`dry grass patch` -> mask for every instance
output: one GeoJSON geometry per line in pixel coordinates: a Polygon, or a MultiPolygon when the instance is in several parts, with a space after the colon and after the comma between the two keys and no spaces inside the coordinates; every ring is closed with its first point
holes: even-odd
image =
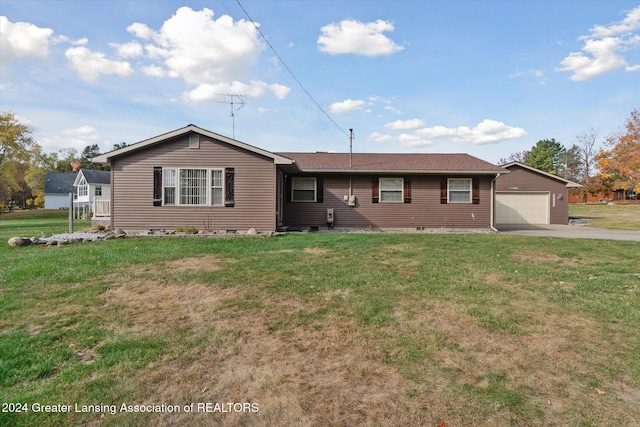
{"type": "Polygon", "coordinates": [[[261,406],[257,414],[182,414],[150,416],[155,425],[174,425],[178,424],[239,426],[249,424],[254,426],[383,425],[414,424],[418,415],[397,415],[408,403],[404,395],[409,383],[392,368],[381,362],[378,348],[354,320],[333,317],[313,319],[314,313],[330,301],[348,297],[349,291],[331,291],[318,300],[322,305],[293,296],[262,295],[263,301],[260,309],[241,309],[233,302],[246,296],[247,289],[235,287],[222,289],[213,284],[196,283],[160,285],[151,278],[128,280],[126,271],[115,278],[116,285],[104,295],[105,304],[114,307],[125,322],[122,333],[166,335],[171,328],[183,331],[175,339],[185,341],[184,345],[172,345],[172,351],[131,381],[139,383],[142,390],[150,390],[149,401],[182,404],[186,402],[255,402],[261,406]],[[310,315],[311,320],[299,322],[300,317],[307,319],[310,315]]]}
{"type": "Polygon", "coordinates": [[[209,256],[198,257],[184,258],[168,262],[165,265],[168,271],[179,273],[187,271],[214,271],[222,269],[224,263],[230,261],[221,259],[219,256],[213,255],[207,255],[209,256]]]}
{"type": "Polygon", "coordinates": [[[303,252],[309,254],[315,255],[319,255],[324,254],[328,252],[326,249],[308,247],[303,249],[303,252]]]}

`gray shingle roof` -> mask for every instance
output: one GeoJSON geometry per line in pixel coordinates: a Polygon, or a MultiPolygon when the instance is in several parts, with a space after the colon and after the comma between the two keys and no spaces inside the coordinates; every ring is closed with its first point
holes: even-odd
{"type": "Polygon", "coordinates": [[[299,168],[306,172],[385,172],[446,173],[507,173],[508,171],[498,166],[467,154],[428,154],[424,153],[410,154],[386,153],[352,153],[352,166],[349,168],[349,153],[330,153],[326,152],[308,153],[282,152],[276,154],[295,160],[299,168]]]}
{"type": "Polygon", "coordinates": [[[78,173],[49,172],[46,175],[44,189],[44,194],[62,194],[75,193],[74,182],[78,173]]]}
{"type": "Polygon", "coordinates": [[[87,181],[88,184],[110,184],[110,172],[108,171],[93,170],[87,169],[82,169],[82,173],[87,181]]]}

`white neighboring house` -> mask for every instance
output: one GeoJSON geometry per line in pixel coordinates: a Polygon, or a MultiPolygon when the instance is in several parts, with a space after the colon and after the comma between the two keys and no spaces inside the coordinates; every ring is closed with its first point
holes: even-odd
{"type": "Polygon", "coordinates": [[[77,174],[78,173],[48,172],[45,179],[44,192],[45,201],[44,208],[47,209],[69,209],[69,193],[73,193],[75,198],[77,193],[74,184],[77,174]]]}
{"type": "Polygon", "coordinates": [[[74,183],[76,190],[76,197],[74,201],[75,218],[83,218],[87,219],[90,213],[93,220],[107,219],[110,218],[111,207],[110,205],[111,193],[110,172],[84,169],[78,172],[74,183]]]}

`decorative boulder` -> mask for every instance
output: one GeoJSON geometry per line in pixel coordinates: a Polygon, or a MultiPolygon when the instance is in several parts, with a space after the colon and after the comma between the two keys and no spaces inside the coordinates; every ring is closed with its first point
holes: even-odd
{"type": "Polygon", "coordinates": [[[17,237],[13,237],[8,240],[8,244],[13,247],[18,247],[27,246],[33,243],[32,242],[31,240],[27,238],[17,237]]]}
{"type": "Polygon", "coordinates": [[[257,232],[255,228],[250,228],[246,233],[247,236],[256,236],[257,234],[257,232]]]}

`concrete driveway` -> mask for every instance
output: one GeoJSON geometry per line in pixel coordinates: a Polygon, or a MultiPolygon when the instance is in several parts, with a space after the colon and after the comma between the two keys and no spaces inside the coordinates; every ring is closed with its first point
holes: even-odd
{"type": "Polygon", "coordinates": [[[562,238],[576,238],[599,239],[614,240],[635,241],[640,242],[640,231],[613,230],[573,225],[543,225],[539,226],[517,225],[496,226],[501,233],[514,235],[555,237],[562,238]]]}

